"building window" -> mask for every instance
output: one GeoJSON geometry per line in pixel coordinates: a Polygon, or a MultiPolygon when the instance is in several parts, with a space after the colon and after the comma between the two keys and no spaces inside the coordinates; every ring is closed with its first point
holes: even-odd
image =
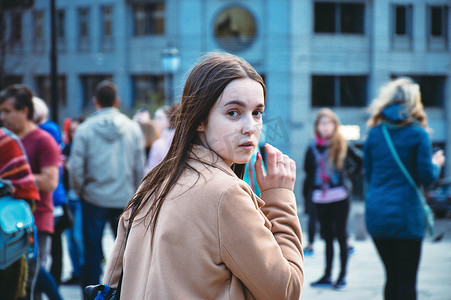
{"type": "Polygon", "coordinates": [[[13,44],[20,44],[22,41],[22,14],[17,12],[12,14],[11,23],[11,40],[13,44]]]}
{"type": "Polygon", "coordinates": [[[394,4],[391,9],[392,15],[392,44],[393,48],[399,49],[410,50],[412,47],[412,27],[413,9],[412,5],[402,5],[394,4]]]}
{"type": "Polygon", "coordinates": [[[101,15],[100,17],[101,21],[101,42],[100,46],[103,51],[109,51],[113,49],[113,10],[112,6],[103,6],[100,11],[101,15]]]}
{"type": "Polygon", "coordinates": [[[134,36],[155,35],[160,35],[164,34],[165,30],[165,4],[163,3],[152,3],[154,4],[136,5],[133,8],[134,30],[134,36]]]}
{"type": "MultiPolygon", "coordinates": [[[[36,95],[44,100],[48,105],[51,101],[51,80],[49,76],[44,75],[35,77],[36,89],[36,95]]],[[[67,101],[66,78],[65,76],[58,76],[58,102],[64,106],[66,106],[67,101]]]]}
{"type": "Polygon", "coordinates": [[[138,75],[132,76],[132,80],[133,90],[132,88],[133,96],[133,105],[149,104],[153,105],[158,106],[164,105],[164,76],[154,75],[138,75]]]}
{"type": "Polygon", "coordinates": [[[44,36],[44,11],[40,10],[33,12],[33,25],[34,29],[33,34],[33,47],[34,51],[39,52],[44,51],[45,47],[44,36]]]}
{"type": "Polygon", "coordinates": [[[444,107],[445,99],[445,93],[447,80],[447,76],[435,75],[419,75],[415,74],[413,75],[405,74],[400,75],[391,75],[392,79],[402,76],[406,76],[410,78],[414,81],[419,84],[421,93],[421,101],[425,107],[444,107]]]}
{"type": "Polygon", "coordinates": [[[87,51],[90,49],[89,36],[90,32],[89,31],[89,8],[79,8],[78,11],[78,29],[79,41],[78,46],[80,51],[87,51]]]}
{"type": "Polygon", "coordinates": [[[65,12],[63,9],[59,9],[58,11],[57,9],[56,20],[56,30],[58,49],[60,51],[64,51],[65,49],[65,43],[66,27],[65,16],[65,12]]]}
{"type": "Polygon", "coordinates": [[[312,103],[311,101],[312,107],[364,107],[367,103],[367,76],[353,76],[313,75],[311,85],[312,103]]]}
{"type": "Polygon", "coordinates": [[[95,89],[97,85],[101,82],[105,80],[113,80],[113,76],[111,75],[81,75],[80,80],[82,88],[82,95],[83,109],[87,110],[91,110],[94,108],[92,100],[93,100],[95,89]]]}
{"type": "Polygon", "coordinates": [[[44,11],[35,11],[33,12],[34,28],[34,40],[37,41],[43,40],[44,36],[44,11]]]}
{"type": "Polygon", "coordinates": [[[428,9],[430,9],[430,32],[431,36],[436,37],[445,37],[446,33],[447,25],[447,7],[445,6],[432,6],[428,9]]]}
{"type": "Polygon", "coordinates": [[[214,30],[214,34],[219,45],[226,50],[234,52],[248,48],[254,41],[257,33],[257,26],[254,18],[248,10],[240,7],[232,7],[226,9],[219,14],[215,21],[214,30]]]}
{"type": "Polygon", "coordinates": [[[101,32],[103,37],[111,37],[113,32],[112,24],[113,20],[112,7],[110,6],[105,6],[101,8],[101,15],[102,25],[101,32]]]}
{"type": "Polygon", "coordinates": [[[411,11],[410,6],[402,5],[396,5],[395,8],[395,35],[399,35],[403,36],[406,35],[410,35],[411,31],[411,11]]]}
{"type": "Polygon", "coordinates": [[[365,6],[363,3],[348,3],[326,2],[315,2],[314,7],[314,29],[315,33],[331,33],[354,34],[364,34],[365,6]]]}
{"type": "Polygon", "coordinates": [[[311,91],[312,95],[312,107],[335,107],[335,76],[320,76],[314,75],[312,77],[312,81],[311,85],[312,87],[311,91]]]}
{"type": "Polygon", "coordinates": [[[24,81],[23,80],[22,76],[18,75],[5,75],[7,76],[3,76],[3,77],[0,81],[0,90],[4,89],[5,88],[10,85],[16,84],[20,84],[24,81]]]}
{"type": "Polygon", "coordinates": [[[433,5],[427,7],[428,37],[428,45],[429,49],[443,50],[448,48],[448,6],[431,6],[433,5]]]}

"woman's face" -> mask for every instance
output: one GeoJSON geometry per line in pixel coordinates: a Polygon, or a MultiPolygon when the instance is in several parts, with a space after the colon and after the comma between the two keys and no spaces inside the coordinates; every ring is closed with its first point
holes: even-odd
{"type": "Polygon", "coordinates": [[[163,131],[169,128],[169,122],[168,118],[166,114],[163,109],[159,109],[155,112],[155,116],[154,121],[160,133],[163,133],[163,131]]]}
{"type": "Polygon", "coordinates": [[[199,135],[203,143],[216,153],[230,166],[234,163],[243,164],[248,162],[257,146],[262,128],[262,114],[264,110],[264,96],[263,89],[260,83],[248,78],[232,80],[226,87],[212,108],[208,116],[206,124],[201,124],[198,128],[199,135]]]}
{"type": "Polygon", "coordinates": [[[320,118],[317,126],[317,130],[321,137],[326,139],[330,139],[333,135],[335,131],[335,124],[331,117],[325,116],[324,116],[320,118]]]}

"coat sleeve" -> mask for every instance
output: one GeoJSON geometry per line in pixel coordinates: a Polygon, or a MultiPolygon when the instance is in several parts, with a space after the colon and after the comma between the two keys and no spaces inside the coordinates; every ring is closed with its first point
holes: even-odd
{"type": "Polygon", "coordinates": [[[430,185],[438,179],[440,171],[440,167],[432,162],[432,148],[430,139],[428,133],[424,130],[422,130],[420,136],[419,134],[420,140],[417,152],[417,173],[418,179],[422,185],[426,187],[430,185]]]}
{"type": "MultiPolygon", "coordinates": [[[[122,216],[121,216],[118,224],[117,235],[116,239],[114,243],[112,251],[107,263],[104,274],[103,283],[109,285],[110,287],[117,288],[120,277],[122,272],[123,266],[123,262],[124,252],[126,243],[128,228],[128,221],[122,216]]],[[[128,213],[126,218],[128,218],[129,213],[128,213]]]]}
{"type": "Polygon", "coordinates": [[[220,246],[222,259],[234,275],[239,278],[256,299],[299,299],[304,279],[301,227],[297,216],[295,198],[293,192],[285,189],[271,189],[262,193],[265,204],[261,212],[257,209],[246,187],[235,185],[225,191],[222,196],[218,208],[218,217],[220,246]],[[264,214],[271,223],[267,228],[264,214]]]}
{"type": "Polygon", "coordinates": [[[86,152],[86,142],[79,128],[75,134],[74,139],[72,145],[71,153],[68,164],[70,181],[72,185],[72,188],[78,196],[82,196],[82,192],[84,184],[84,174],[86,173],[85,166],[87,164],[85,156],[86,152]]]}

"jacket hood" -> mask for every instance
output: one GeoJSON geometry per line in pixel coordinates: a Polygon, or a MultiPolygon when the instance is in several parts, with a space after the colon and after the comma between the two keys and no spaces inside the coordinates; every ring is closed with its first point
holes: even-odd
{"type": "Polygon", "coordinates": [[[124,125],[126,125],[127,118],[120,113],[116,108],[105,108],[100,110],[95,113],[96,124],[93,128],[94,133],[106,141],[111,142],[119,137],[125,133],[128,127],[124,125]]]}
{"type": "Polygon", "coordinates": [[[386,120],[393,123],[399,123],[407,121],[409,117],[407,113],[405,112],[405,108],[403,105],[397,104],[393,104],[388,106],[382,110],[382,118],[386,120]]]}

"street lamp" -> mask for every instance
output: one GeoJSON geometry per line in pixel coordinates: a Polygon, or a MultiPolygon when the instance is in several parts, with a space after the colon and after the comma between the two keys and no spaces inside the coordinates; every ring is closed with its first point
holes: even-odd
{"type": "Polygon", "coordinates": [[[165,93],[167,100],[167,105],[172,105],[174,102],[173,82],[173,78],[174,74],[178,71],[180,63],[180,54],[177,48],[171,46],[162,51],[162,64],[165,77],[165,89],[166,89],[165,93]]]}

